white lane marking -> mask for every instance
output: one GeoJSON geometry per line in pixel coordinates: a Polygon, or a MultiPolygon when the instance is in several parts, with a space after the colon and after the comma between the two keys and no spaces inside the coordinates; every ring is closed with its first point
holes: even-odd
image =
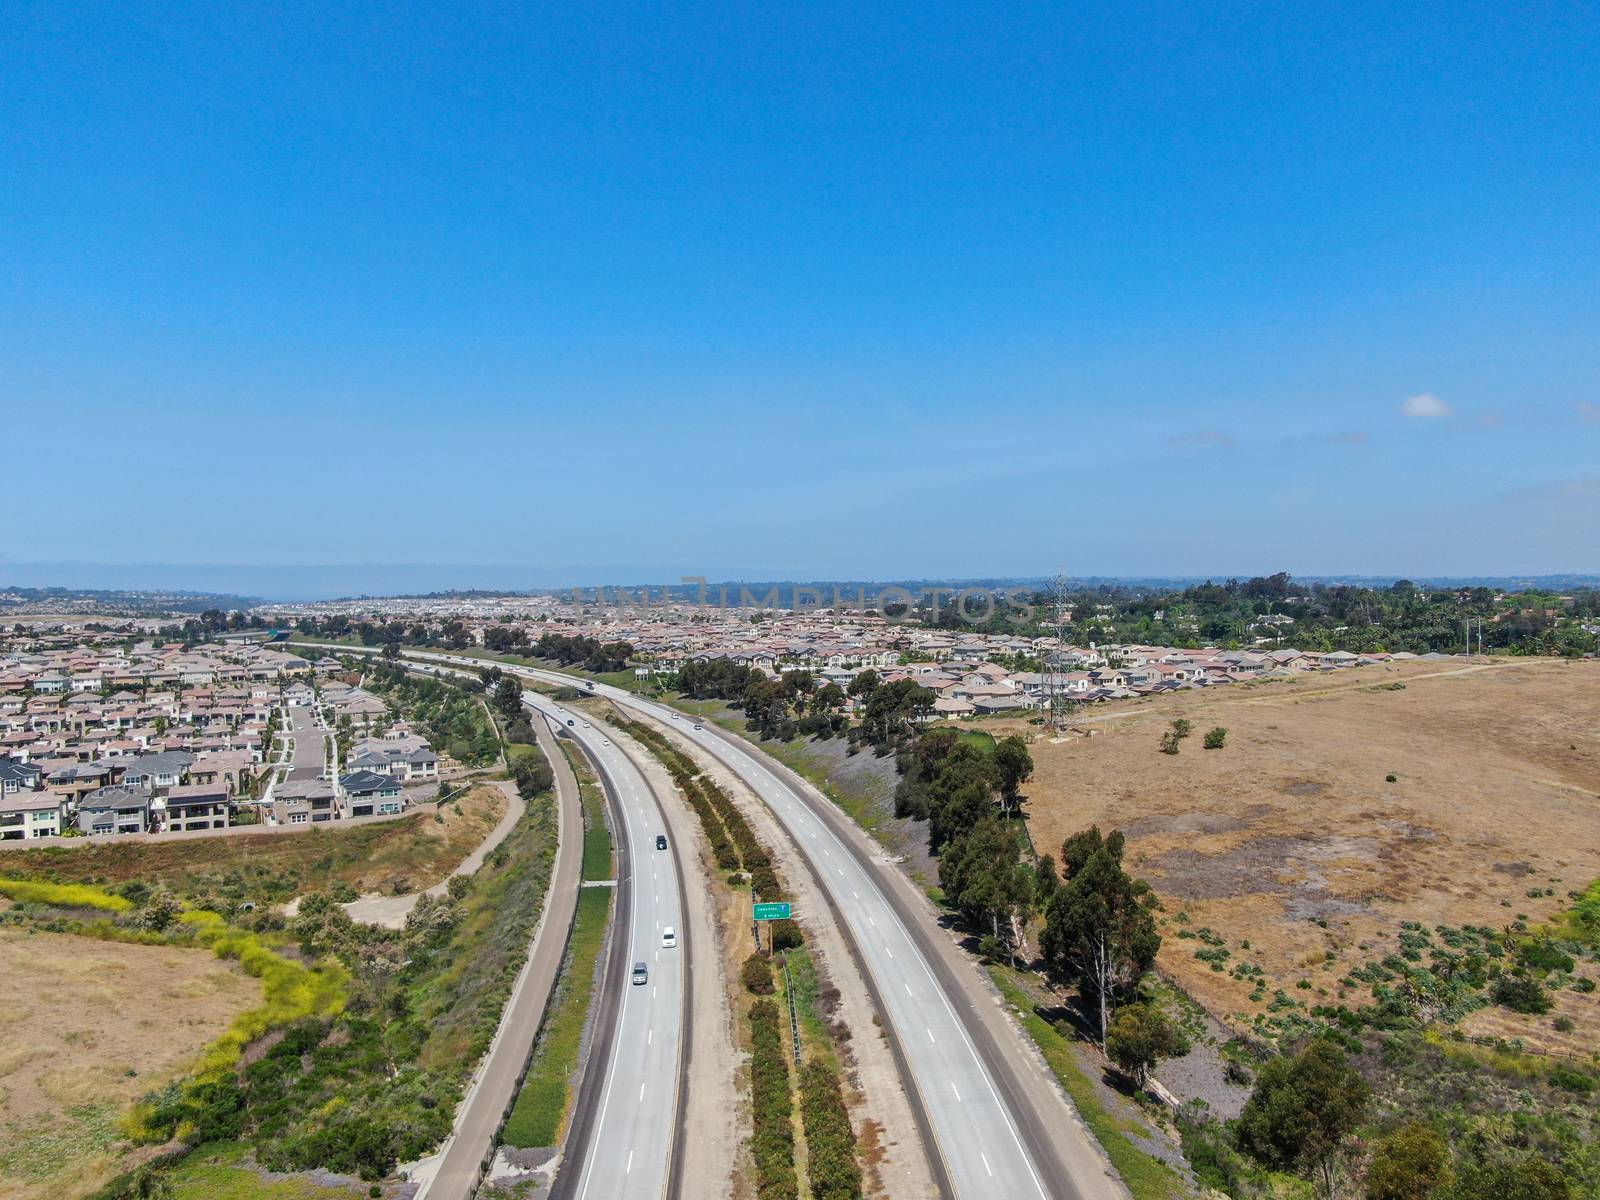
{"type": "Polygon", "coordinates": [[[634,1153],[631,1149],[628,1156],[627,1164],[625,1168],[625,1174],[631,1174],[631,1167],[634,1155],[634,1153]]]}
{"type": "Polygon", "coordinates": [[[951,1085],[952,1091],[955,1096],[955,1098],[958,1103],[962,1100],[958,1089],[952,1080],[951,1085]]]}
{"type": "Polygon", "coordinates": [[[653,1044],[653,1028],[647,1030],[647,1045],[653,1044]]]}
{"type": "Polygon", "coordinates": [[[639,1100],[642,1102],[644,1098],[645,1090],[645,1084],[641,1083],[639,1094],[639,1100]]]}
{"type": "MultiPolygon", "coordinates": [[[[1047,1196],[1031,1157],[1021,1143],[1020,1135],[1010,1112],[1000,1100],[995,1085],[965,1029],[956,1015],[950,1000],[934,977],[930,965],[912,944],[912,951],[922,967],[956,1029],[983,1081],[994,1100],[1041,1197],[1047,1196]]],[[[726,746],[722,747],[731,759],[743,764],[749,770],[791,798],[792,804],[782,806],[788,811],[798,804],[800,810],[810,814],[810,806],[784,784],[780,784],[775,776],[744,752],[726,746]]],[[[655,707],[625,694],[615,697],[630,705],[648,712],[655,707]]],[[[979,1152],[987,1171],[992,1178],[993,1173],[986,1156],[979,1152]]],[[[868,879],[869,886],[882,900],[882,892],[868,879]]],[[[893,922],[909,938],[901,922],[896,917],[893,922]]],[[[839,838],[829,829],[824,830],[837,842],[839,838]]],[[[709,740],[712,736],[706,733],[701,740],[709,740]]],[[[893,958],[892,952],[885,945],[884,950],[893,958]]],[[[765,792],[765,787],[757,789],[765,792]]],[[[770,802],[772,798],[763,796],[770,802]]]]}
{"type": "MultiPolygon", "coordinates": [[[[597,1132],[604,1129],[612,1087],[615,1079],[616,1069],[621,1057],[614,1043],[598,1121],[595,1128],[597,1132]]],[[[578,1191],[579,1197],[588,1195],[588,1184],[598,1155],[590,1154],[587,1158],[578,1191]]],[[[617,1031],[626,1027],[626,1014],[631,993],[631,987],[623,993],[622,1007],[617,1019],[617,1031]]],[[[631,1170],[631,1152],[629,1166],[631,1170]]]]}
{"type": "Polygon", "coordinates": [[[860,897],[859,892],[852,888],[852,896],[859,901],[860,897]]]}
{"type": "Polygon", "coordinates": [[[936,1044],[936,1040],[929,1028],[925,1027],[925,1031],[930,1042],[936,1044]]]}
{"type": "MultiPolygon", "coordinates": [[[[1032,1158],[1023,1145],[1011,1113],[999,1098],[994,1082],[954,1009],[949,998],[938,984],[929,962],[912,944],[913,955],[919,962],[948,1014],[969,1054],[975,1067],[997,1106],[1040,1196],[1047,1195],[1032,1158]]],[[[808,803],[748,754],[733,747],[721,746],[728,758],[743,765],[746,769],[790,798],[791,803],[782,806],[787,812],[797,807],[808,815],[813,815],[808,803]]],[[[623,702],[647,711],[655,707],[630,696],[623,696],[623,702]]],[[[883,900],[881,892],[868,877],[869,888],[883,900]]],[[[892,922],[910,940],[902,924],[896,916],[892,922]]],[[[757,790],[771,803],[766,786],[758,786],[757,790]]],[[[986,1157],[979,1152],[991,1177],[993,1173],[986,1157]]],[[[836,843],[839,837],[824,826],[825,831],[836,843]]],[[[893,959],[892,951],[885,945],[884,950],[893,959]]],[[[710,739],[709,733],[702,740],[710,739]]]]}
{"type": "Polygon", "coordinates": [[[914,994],[910,988],[908,983],[903,983],[904,989],[908,995],[914,996],[914,994]]]}

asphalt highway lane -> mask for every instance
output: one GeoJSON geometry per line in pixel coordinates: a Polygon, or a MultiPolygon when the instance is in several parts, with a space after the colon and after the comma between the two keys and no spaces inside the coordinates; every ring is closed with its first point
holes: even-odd
{"type": "Polygon", "coordinates": [[[621,970],[607,970],[604,986],[619,1006],[602,1076],[593,1076],[594,1060],[584,1088],[598,1088],[592,1104],[582,1105],[568,1140],[568,1155],[557,1186],[557,1195],[578,1200],[655,1200],[669,1194],[680,1101],[680,1072],[684,1046],[687,950],[676,859],[673,850],[656,850],[655,837],[667,827],[654,795],[634,763],[599,731],[585,726],[582,712],[567,709],[538,693],[526,692],[525,702],[553,719],[595,761],[620,818],[618,868],[630,886],[629,913],[618,912],[612,935],[628,948],[620,958],[621,970]],[[633,982],[636,963],[645,964],[646,982],[633,982]],[[665,948],[662,933],[671,928],[678,945],[665,948]]]}

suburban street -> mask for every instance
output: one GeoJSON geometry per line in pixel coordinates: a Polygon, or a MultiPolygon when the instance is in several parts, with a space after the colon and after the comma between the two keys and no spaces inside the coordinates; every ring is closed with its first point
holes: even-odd
{"type": "Polygon", "coordinates": [[[293,751],[292,766],[285,778],[297,780],[316,780],[326,771],[328,762],[327,741],[331,735],[318,721],[315,707],[308,705],[287,706],[289,717],[289,730],[293,739],[293,751]]]}
{"type": "Polygon", "coordinates": [[[667,1195],[672,1181],[674,1141],[680,1122],[680,1070],[685,1054],[684,1030],[688,946],[675,850],[657,850],[654,839],[667,828],[655,796],[635,764],[599,730],[584,725],[585,716],[530,690],[523,699],[580,744],[596,764],[620,822],[618,833],[619,910],[613,923],[613,945],[626,951],[613,957],[605,978],[606,993],[620,1007],[609,1046],[597,1035],[554,1195],[573,1200],[654,1199],[667,1195]],[[643,962],[649,977],[644,983],[631,980],[634,964],[643,962]],[[663,948],[662,931],[673,928],[679,944],[663,948]]]}

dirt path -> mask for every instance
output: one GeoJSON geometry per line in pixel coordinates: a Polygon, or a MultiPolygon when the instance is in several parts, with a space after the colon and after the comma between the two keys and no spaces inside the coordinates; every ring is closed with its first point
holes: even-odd
{"type": "Polygon", "coordinates": [[[806,863],[782,826],[731,771],[686,739],[679,737],[672,722],[649,721],[666,735],[728,794],[751,823],[760,841],[771,849],[794,897],[797,915],[819,969],[841,992],[839,1016],[853,1033],[844,1057],[854,1095],[847,1095],[853,1124],[861,1138],[870,1193],[883,1198],[936,1196],[922,1143],[892,1051],[880,1027],[865,984],[840,933],[828,916],[829,908],[806,863]]]}
{"type": "MultiPolygon", "coordinates": [[[[510,781],[491,781],[506,796],[507,811],[482,842],[457,865],[444,880],[424,890],[397,896],[369,893],[342,906],[354,921],[385,928],[401,928],[423,894],[439,898],[447,893],[449,880],[456,876],[471,876],[481,867],[488,854],[502,842],[526,811],[526,805],[510,781]]],[[[283,907],[284,915],[292,918],[297,914],[300,898],[296,898],[283,907]]]]}

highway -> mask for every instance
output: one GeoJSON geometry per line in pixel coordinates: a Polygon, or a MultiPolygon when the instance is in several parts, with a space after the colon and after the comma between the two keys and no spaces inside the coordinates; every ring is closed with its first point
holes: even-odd
{"type": "MultiPolygon", "coordinates": [[[[596,768],[615,817],[617,872],[610,959],[604,973],[593,1042],[567,1138],[565,1155],[551,1200],[655,1200],[677,1194],[676,1173],[682,1158],[676,1138],[684,1126],[682,1072],[688,1053],[687,979],[690,953],[676,843],[658,850],[654,840],[668,828],[654,793],[633,761],[578,710],[570,710],[535,691],[524,691],[523,702],[582,748],[596,768]],[[635,963],[645,962],[649,981],[637,985],[631,982],[635,963]],[[670,949],[662,945],[662,931],[671,928],[678,944],[670,949]]],[[[424,1190],[429,1200],[466,1198],[469,1158],[474,1172],[486,1150],[481,1138],[494,1127],[474,1117],[469,1096],[433,1184],[424,1190]]],[[[569,902],[563,906],[569,924],[576,891],[582,829],[562,821],[562,848],[572,847],[569,902]]],[[[564,766],[551,740],[540,730],[540,742],[560,778],[564,766]]],[[[419,656],[418,669],[432,674],[457,673],[437,664],[438,656],[419,656]]],[[[494,1047],[477,1074],[481,1078],[500,1069],[494,1047]]],[[[466,660],[451,659],[476,677],[483,665],[466,660]]],[[[537,1014],[525,1034],[530,1040],[537,1025],[537,1014]]],[[[527,1060],[525,1043],[515,1065],[527,1060]]],[[[493,1111],[503,1111],[509,1095],[493,1111]]]]}
{"type": "MultiPolygon", "coordinates": [[[[811,794],[737,738],[613,686],[582,683],[586,690],[670,724],[721,760],[751,787],[788,829],[813,866],[861,960],[877,1005],[891,1031],[929,1141],[936,1179],[947,1194],[963,1198],[1021,1200],[1099,1200],[1127,1195],[1055,1089],[1039,1086],[1037,1065],[1020,1057],[998,1012],[986,1011],[986,994],[959,979],[961,964],[939,948],[906,897],[881,878],[881,854],[842,826],[850,821],[825,799],[811,794]]],[[[514,668],[523,675],[572,687],[575,678],[556,672],[514,668]]]]}
{"type": "MultiPolygon", "coordinates": [[[[860,963],[890,1038],[930,1152],[931,1166],[942,1194],[968,1200],[1122,1200],[1128,1194],[1071,1108],[970,967],[935,923],[927,904],[860,830],[827,799],[736,737],[621,689],[556,672],[500,664],[510,673],[564,686],[576,686],[668,725],[722,761],[760,797],[787,829],[809,861],[860,963]]],[[[418,658],[450,661],[481,670],[485,660],[418,654],[418,658]]],[[[599,1153],[614,1153],[614,1143],[591,1141],[599,1153]]]]}
{"type": "Polygon", "coordinates": [[[586,716],[529,690],[523,699],[579,743],[597,766],[618,818],[618,910],[613,926],[613,954],[604,981],[609,1000],[616,1004],[615,1027],[609,1039],[596,1037],[567,1145],[567,1154],[553,1194],[554,1200],[656,1200],[672,1193],[676,1132],[681,1126],[680,1071],[686,1056],[688,941],[675,847],[656,849],[655,839],[667,826],[654,794],[636,765],[601,732],[584,724],[586,716]],[[639,985],[630,981],[635,963],[645,963],[649,981],[639,985]],[[677,946],[664,948],[661,935],[669,927],[676,932],[677,946]]]}

